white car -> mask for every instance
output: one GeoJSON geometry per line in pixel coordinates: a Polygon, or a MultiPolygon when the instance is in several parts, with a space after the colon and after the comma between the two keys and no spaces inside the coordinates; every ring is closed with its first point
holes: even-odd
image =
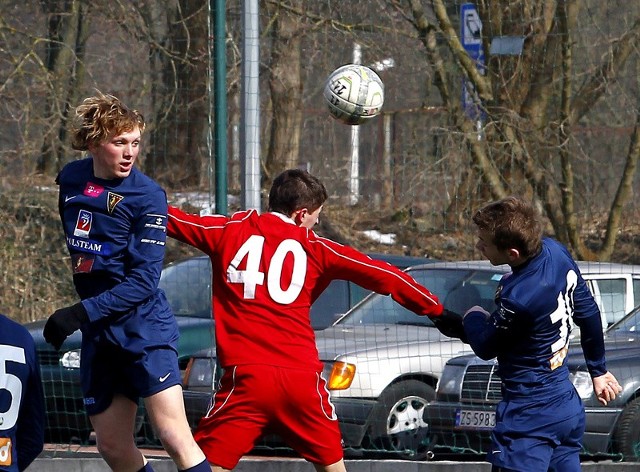
{"type": "MultiPolygon", "coordinates": [[[[400,306],[389,297],[375,294],[367,298],[329,328],[317,333],[317,345],[338,417],[346,446],[386,452],[393,451],[406,459],[423,460],[429,455],[428,426],[423,419],[423,412],[427,403],[435,398],[435,388],[447,361],[453,357],[473,352],[469,347],[458,340],[442,336],[428,318],[418,316],[400,306]]],[[[495,310],[494,296],[497,285],[503,274],[511,269],[507,266],[493,266],[487,261],[464,261],[460,262],[440,262],[411,268],[407,271],[418,281],[438,296],[447,309],[462,313],[474,305],[480,305],[489,311],[495,310]]],[[[581,263],[580,269],[603,313],[603,328],[620,319],[640,301],[640,266],[603,263],[581,263]]]]}

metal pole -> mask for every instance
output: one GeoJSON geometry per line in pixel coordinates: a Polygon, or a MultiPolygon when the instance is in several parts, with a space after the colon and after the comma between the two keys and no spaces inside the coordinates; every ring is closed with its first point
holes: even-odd
{"type": "Polygon", "coordinates": [[[214,40],[214,91],[215,121],[215,191],[216,213],[226,215],[228,210],[227,197],[228,172],[227,123],[228,119],[227,112],[226,71],[226,0],[215,0],[213,35],[209,34],[214,40]]]}
{"type": "Polygon", "coordinates": [[[243,0],[242,78],[240,147],[241,157],[244,161],[242,180],[243,205],[245,209],[261,209],[260,190],[260,131],[259,108],[260,104],[259,95],[259,33],[258,0],[243,0]]]}
{"type": "MultiPolygon", "coordinates": [[[[354,124],[351,128],[351,159],[349,188],[350,198],[350,204],[353,205],[357,204],[359,199],[359,135],[360,127],[354,124]]],[[[355,43],[353,53],[353,64],[361,64],[361,46],[357,43],[355,43]]]]}

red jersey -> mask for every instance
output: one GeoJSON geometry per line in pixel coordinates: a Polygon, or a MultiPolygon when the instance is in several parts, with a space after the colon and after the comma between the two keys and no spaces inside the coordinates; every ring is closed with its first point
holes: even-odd
{"type": "Polygon", "coordinates": [[[247,364],[265,364],[282,367],[322,370],[310,321],[310,306],[333,279],[350,280],[365,288],[385,295],[390,294],[394,300],[419,315],[438,315],[444,310],[436,297],[407,274],[386,262],[374,260],[354,249],[316,235],[312,230],[298,226],[287,216],[277,213],[260,214],[254,210],[241,211],[229,216],[220,215],[202,216],[187,213],[169,206],[167,231],[169,236],[195,247],[210,256],[212,264],[213,312],[215,323],[217,356],[222,367],[247,364]]]}

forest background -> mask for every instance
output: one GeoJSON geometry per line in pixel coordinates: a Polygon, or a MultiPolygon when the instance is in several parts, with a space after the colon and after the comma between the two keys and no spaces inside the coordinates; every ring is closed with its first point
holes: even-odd
{"type": "MultiPolygon", "coordinates": [[[[535,200],[545,218],[546,232],[564,242],[578,259],[639,263],[638,163],[640,3],[617,0],[480,0],[474,3],[449,0],[286,0],[259,0],[259,50],[260,182],[264,193],[275,174],[288,167],[304,167],[323,179],[331,195],[317,232],[366,251],[403,253],[449,260],[478,259],[469,218],[473,210],[486,201],[515,193],[535,200]],[[338,66],[354,61],[354,52],[361,51],[362,63],[378,70],[386,88],[384,115],[355,129],[330,119],[321,94],[326,76],[338,66]],[[395,235],[389,245],[365,236],[365,229],[395,235]],[[471,3],[479,18],[467,15],[471,3]]],[[[113,94],[144,113],[149,125],[144,137],[140,168],[163,185],[170,201],[199,211],[199,203],[183,196],[214,194],[212,128],[215,112],[212,89],[214,2],[199,0],[39,0],[0,0],[0,311],[22,322],[43,318],[74,299],[69,263],[57,216],[56,172],[67,162],[82,156],[69,147],[69,128],[74,106],[97,89],[113,94]]],[[[225,19],[228,212],[241,207],[243,164],[239,139],[243,116],[243,21],[247,6],[240,0],[226,0],[225,19]]],[[[194,253],[170,241],[166,262],[194,253]]]]}

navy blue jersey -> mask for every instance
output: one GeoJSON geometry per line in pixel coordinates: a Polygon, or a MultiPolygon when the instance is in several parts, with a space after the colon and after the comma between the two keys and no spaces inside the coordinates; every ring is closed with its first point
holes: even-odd
{"type": "Polygon", "coordinates": [[[552,391],[558,392],[574,388],[568,380],[568,370],[564,363],[573,320],[580,327],[582,345],[587,365],[592,376],[598,376],[606,373],[602,327],[599,309],[574,260],[564,246],[550,238],[544,238],[541,253],[502,278],[496,293],[497,310],[487,318],[482,312],[471,312],[464,319],[465,328],[473,350],[482,358],[489,359],[497,356],[500,374],[506,394],[516,395],[548,395],[552,391]]]}
{"type": "Polygon", "coordinates": [[[107,180],[96,178],[93,173],[93,159],[89,157],[66,165],[56,179],[59,186],[59,209],[67,245],[71,258],[74,284],[91,321],[82,327],[83,343],[90,337],[105,336],[108,341],[134,352],[141,352],[156,343],[177,342],[177,326],[173,317],[167,315],[171,310],[158,284],[162,269],[165,249],[167,212],[166,194],[158,184],[134,167],[127,178],[107,180]],[[159,318],[172,320],[170,326],[164,321],[157,327],[159,318]]]}
{"type": "Polygon", "coordinates": [[[26,328],[0,314],[0,471],[22,471],[36,458],[43,449],[44,439],[44,398],[40,372],[34,341],[26,328]]]}

